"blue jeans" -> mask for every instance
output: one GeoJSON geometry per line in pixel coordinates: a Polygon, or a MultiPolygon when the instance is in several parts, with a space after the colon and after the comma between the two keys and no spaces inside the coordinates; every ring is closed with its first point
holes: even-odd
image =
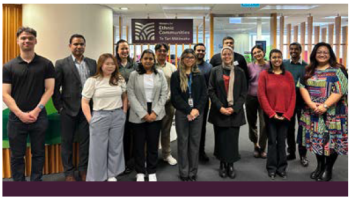
{"type": "Polygon", "coordinates": [[[26,124],[21,121],[14,113],[10,112],[8,124],[7,123],[9,141],[11,153],[11,167],[12,177],[14,181],[25,181],[25,166],[24,159],[26,152],[27,137],[29,136],[31,145],[32,163],[31,175],[30,180],[33,181],[42,181],[42,172],[45,160],[45,133],[47,129],[48,125],[48,121],[47,114],[44,108],[39,115],[37,121],[30,124],[26,124]]]}

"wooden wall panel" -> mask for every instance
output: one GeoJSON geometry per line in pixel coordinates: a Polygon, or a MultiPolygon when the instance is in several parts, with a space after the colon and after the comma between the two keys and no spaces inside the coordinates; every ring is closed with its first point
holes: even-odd
{"type": "Polygon", "coordinates": [[[328,27],[328,42],[332,47],[333,48],[334,41],[333,37],[334,39],[334,24],[329,24],[328,27]]]}
{"type": "Polygon", "coordinates": [[[16,33],[19,28],[22,27],[22,5],[4,4],[3,5],[3,41],[3,64],[18,56],[20,52],[17,43],[16,33]]]}
{"type": "Polygon", "coordinates": [[[214,54],[214,19],[213,14],[210,14],[210,56],[211,58],[214,54]]]}
{"type": "Polygon", "coordinates": [[[273,49],[276,48],[277,48],[277,15],[276,13],[272,13],[271,15],[270,24],[270,37],[271,45],[273,49]]]}
{"type": "MultiPolygon", "coordinates": [[[[309,21],[307,21],[308,23],[307,28],[308,38],[307,43],[309,55],[311,54],[312,50],[312,44],[313,28],[313,18],[314,17],[310,16],[306,19],[309,21]]],[[[308,56],[308,63],[309,61],[309,57],[311,56],[308,56]]]]}
{"type": "Polygon", "coordinates": [[[280,32],[279,37],[280,35],[280,42],[279,40],[280,45],[279,47],[282,52],[284,51],[284,16],[281,16],[280,19],[280,24],[279,28],[280,32]]]}
{"type": "Polygon", "coordinates": [[[346,68],[347,66],[347,60],[348,38],[348,26],[344,26],[343,28],[342,26],[342,56],[343,54],[342,59],[342,63],[346,68]]]}
{"type": "Polygon", "coordinates": [[[319,43],[320,37],[320,26],[315,26],[314,29],[314,42],[312,43],[316,44],[319,43]]]}
{"type": "Polygon", "coordinates": [[[293,42],[298,42],[299,38],[298,36],[299,34],[299,26],[297,25],[293,27],[293,33],[294,31],[293,38],[293,42]]]}
{"type": "Polygon", "coordinates": [[[327,42],[327,28],[322,28],[321,35],[321,42],[327,42]]]}
{"type": "Polygon", "coordinates": [[[341,28],[341,17],[339,16],[338,15],[335,19],[335,54],[337,58],[338,63],[339,62],[340,54],[340,50],[341,28]]]}
{"type": "Polygon", "coordinates": [[[205,35],[206,26],[206,22],[205,24],[206,20],[205,22],[205,16],[203,16],[203,42],[202,42],[205,46],[206,33],[205,35]]]}
{"type": "Polygon", "coordinates": [[[289,50],[289,46],[291,43],[291,31],[292,25],[291,24],[287,24],[287,57],[289,60],[290,56],[289,50]]]}
{"type": "MultiPolygon", "coordinates": [[[[304,22],[303,21],[300,25],[300,43],[302,47],[302,49],[305,49],[305,41],[306,27],[306,23],[304,22]]],[[[305,60],[304,53],[302,53],[302,59],[305,60]]]]}

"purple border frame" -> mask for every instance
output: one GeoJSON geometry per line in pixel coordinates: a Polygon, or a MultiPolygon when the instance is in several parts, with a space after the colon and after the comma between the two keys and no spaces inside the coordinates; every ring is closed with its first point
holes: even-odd
{"type": "Polygon", "coordinates": [[[146,182],[142,183],[132,182],[3,182],[3,196],[348,196],[348,181],[344,182],[160,182],[154,183],[146,182]]]}

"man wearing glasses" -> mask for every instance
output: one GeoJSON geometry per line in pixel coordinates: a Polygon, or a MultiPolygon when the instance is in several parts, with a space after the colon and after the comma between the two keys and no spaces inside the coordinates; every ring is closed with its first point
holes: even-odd
{"type": "Polygon", "coordinates": [[[169,163],[171,165],[175,165],[177,164],[177,160],[171,155],[170,138],[170,133],[172,125],[172,123],[174,115],[174,108],[171,103],[170,100],[170,80],[172,73],[176,71],[176,67],[172,64],[166,61],[166,60],[168,53],[169,48],[167,44],[163,43],[162,43],[155,45],[156,59],[156,67],[158,70],[162,70],[166,78],[168,86],[168,91],[167,100],[165,106],[165,110],[166,114],[164,118],[162,119],[161,136],[162,156],[164,161],[169,163]]]}

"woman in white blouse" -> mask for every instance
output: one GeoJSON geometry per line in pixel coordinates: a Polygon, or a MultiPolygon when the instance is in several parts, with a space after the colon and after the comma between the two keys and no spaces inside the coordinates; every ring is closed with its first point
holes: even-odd
{"type": "Polygon", "coordinates": [[[165,114],[165,105],[167,98],[167,82],[163,72],[159,70],[155,69],[155,55],[152,50],[146,49],[141,56],[141,62],[138,67],[137,71],[133,71],[130,75],[127,87],[128,97],[130,101],[130,112],[129,121],[132,125],[134,136],[135,168],[137,173],[136,180],[139,181],[145,181],[145,175],[147,172],[149,181],[157,181],[156,174],[156,170],[158,158],[158,149],[159,137],[161,126],[161,121],[165,114]],[[145,158],[145,144],[147,144],[147,155],[145,158]]]}
{"type": "Polygon", "coordinates": [[[87,175],[87,181],[117,181],[116,176],[124,171],[125,167],[123,148],[123,135],[125,123],[127,107],[127,101],[126,84],[124,78],[120,75],[116,59],[114,58],[112,54],[102,54],[99,58],[97,65],[97,72],[95,76],[89,78],[85,84],[82,93],[82,110],[90,126],[90,136],[89,159],[87,175]],[[91,114],[90,100],[93,99],[93,113],[91,114]]]}

